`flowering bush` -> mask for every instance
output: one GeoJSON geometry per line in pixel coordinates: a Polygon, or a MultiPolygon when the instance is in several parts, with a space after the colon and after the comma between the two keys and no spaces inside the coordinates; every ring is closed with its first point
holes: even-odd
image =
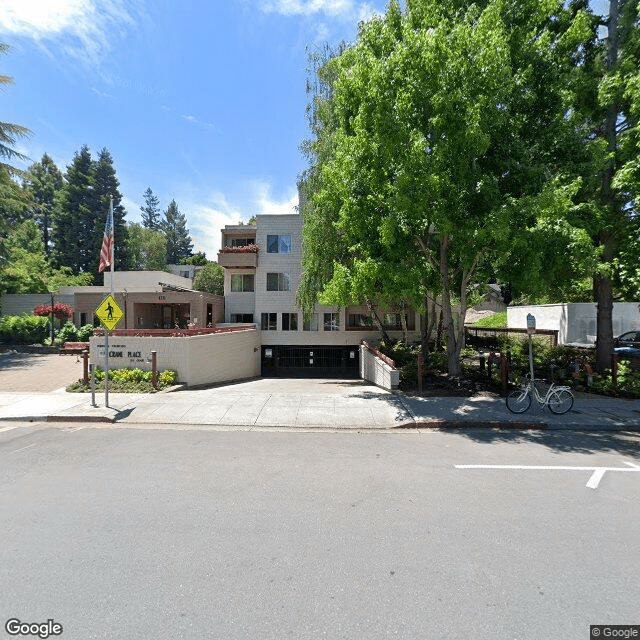
{"type": "Polygon", "coordinates": [[[258,253],[259,249],[258,245],[254,244],[250,244],[243,246],[226,246],[221,248],[221,253],[258,253]]]}
{"type": "MultiPolygon", "coordinates": [[[[64,303],[57,302],[53,306],[53,316],[60,320],[65,320],[72,317],[74,312],[72,307],[64,303]]],[[[50,315],[52,311],[51,305],[39,305],[34,308],[33,313],[36,316],[44,317],[50,315]]]]}

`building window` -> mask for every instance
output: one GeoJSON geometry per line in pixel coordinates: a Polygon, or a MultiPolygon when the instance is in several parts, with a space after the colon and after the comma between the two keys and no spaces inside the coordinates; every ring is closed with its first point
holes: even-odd
{"type": "Polygon", "coordinates": [[[254,274],[232,274],[231,277],[231,292],[254,292],[254,274]]]}
{"type": "Polygon", "coordinates": [[[277,330],[277,313],[261,313],[261,330],[270,330],[274,331],[277,330]]]}
{"type": "Polygon", "coordinates": [[[267,273],[267,291],[290,291],[290,281],[289,274],[281,273],[267,273]]]}
{"type": "Polygon", "coordinates": [[[339,313],[324,313],[324,331],[339,331],[339,313]]]}
{"type": "Polygon", "coordinates": [[[267,235],[267,253],[278,253],[287,254],[291,253],[291,234],[286,235],[267,235]]]}
{"type": "Polygon", "coordinates": [[[394,330],[399,330],[402,328],[401,321],[401,313],[385,313],[383,317],[383,325],[385,329],[394,330]]]}
{"type": "Polygon", "coordinates": [[[231,241],[231,245],[229,246],[236,247],[241,247],[246,246],[255,242],[255,238],[232,238],[231,241]]]}
{"type": "Polygon", "coordinates": [[[190,276],[189,271],[180,271],[180,276],[186,278],[190,278],[190,276]]]}
{"type": "Polygon", "coordinates": [[[231,314],[231,323],[253,323],[253,314],[231,314]]]}
{"type": "Polygon", "coordinates": [[[282,313],[282,331],[298,331],[298,313],[282,313]]]}
{"type": "Polygon", "coordinates": [[[348,329],[370,329],[374,327],[373,320],[371,316],[363,314],[348,314],[348,329]]]}
{"type": "Polygon", "coordinates": [[[318,314],[313,313],[309,318],[304,320],[303,325],[303,331],[318,331],[318,314]]]}

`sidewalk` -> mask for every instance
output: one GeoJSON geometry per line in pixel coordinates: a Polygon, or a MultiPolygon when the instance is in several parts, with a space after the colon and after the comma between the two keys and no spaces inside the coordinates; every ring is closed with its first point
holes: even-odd
{"type": "Polygon", "coordinates": [[[627,400],[577,393],[573,409],[565,415],[557,416],[535,405],[525,414],[515,415],[507,411],[503,397],[480,395],[469,398],[450,397],[420,398],[391,393],[360,381],[262,379],[205,389],[153,394],[109,394],[109,407],[105,407],[104,392],[96,394],[96,406],[91,406],[91,395],[66,393],[63,388],[52,392],[34,392],[0,391],[0,421],[103,422],[128,424],[153,424],[247,429],[259,428],[388,430],[401,428],[458,427],[484,427],[612,430],[640,430],[640,400],[627,400]]]}

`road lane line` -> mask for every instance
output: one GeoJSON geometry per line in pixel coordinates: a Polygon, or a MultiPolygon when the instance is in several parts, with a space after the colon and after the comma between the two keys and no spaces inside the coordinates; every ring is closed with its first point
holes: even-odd
{"type": "Polygon", "coordinates": [[[586,488],[597,489],[602,478],[607,471],[618,472],[640,472],[640,467],[627,461],[623,461],[628,467],[610,467],[590,466],[586,467],[570,466],[532,465],[453,465],[458,469],[478,469],[501,470],[542,470],[585,471],[591,471],[592,473],[586,485],[586,488]]]}

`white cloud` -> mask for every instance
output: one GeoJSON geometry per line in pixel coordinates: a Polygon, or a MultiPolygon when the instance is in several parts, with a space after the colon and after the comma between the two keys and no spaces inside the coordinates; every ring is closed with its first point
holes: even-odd
{"type": "Polygon", "coordinates": [[[255,182],[256,196],[255,203],[256,207],[255,214],[262,214],[275,215],[294,214],[297,212],[295,208],[298,204],[298,194],[295,188],[289,190],[290,195],[281,201],[272,200],[271,195],[271,187],[269,183],[263,182],[255,182]]]}
{"type": "Polygon", "coordinates": [[[270,0],[262,4],[262,11],[277,13],[284,15],[311,15],[317,13],[324,13],[328,15],[341,15],[353,12],[354,4],[353,0],[270,0]]]}
{"type": "Polygon", "coordinates": [[[181,115],[182,119],[192,124],[196,125],[201,126],[208,129],[214,129],[219,133],[219,129],[215,128],[213,124],[199,120],[199,119],[192,115],[181,115]]]}
{"type": "Polygon", "coordinates": [[[135,26],[138,17],[144,14],[142,0],[2,0],[2,10],[0,14],[0,33],[30,38],[43,45],[47,41],[54,42],[70,56],[94,64],[110,51],[115,39],[119,40],[124,30],[135,26]]]}
{"type": "Polygon", "coordinates": [[[297,189],[289,188],[285,196],[282,200],[272,198],[270,184],[263,181],[252,181],[245,185],[246,195],[241,203],[233,202],[221,191],[214,192],[203,198],[190,187],[179,188],[176,198],[180,211],[185,213],[190,234],[194,242],[194,251],[204,251],[209,260],[216,260],[221,240],[221,229],[226,225],[237,225],[242,221],[246,223],[253,214],[266,214],[275,215],[296,213],[295,207],[298,203],[297,189]]]}

